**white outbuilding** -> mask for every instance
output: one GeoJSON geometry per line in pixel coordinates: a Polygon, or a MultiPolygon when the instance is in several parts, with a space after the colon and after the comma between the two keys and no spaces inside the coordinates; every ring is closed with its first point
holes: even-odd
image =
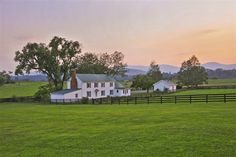
{"type": "Polygon", "coordinates": [[[50,98],[51,96],[51,102],[72,102],[77,101],[77,100],[82,98],[81,95],[81,89],[64,89],[66,90],[62,90],[51,93],[50,98]]]}
{"type": "Polygon", "coordinates": [[[163,92],[166,91],[171,92],[175,92],[176,90],[176,84],[168,80],[161,80],[159,81],[154,84],[153,83],[154,91],[159,91],[163,92]]]}

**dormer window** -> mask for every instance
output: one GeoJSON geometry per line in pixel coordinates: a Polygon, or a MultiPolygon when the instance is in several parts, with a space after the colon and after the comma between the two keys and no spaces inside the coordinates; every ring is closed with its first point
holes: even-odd
{"type": "Polygon", "coordinates": [[[95,82],[94,85],[95,88],[98,87],[98,82],[95,82]]]}
{"type": "Polygon", "coordinates": [[[105,87],[105,82],[102,82],[101,85],[101,87],[105,87]]]}

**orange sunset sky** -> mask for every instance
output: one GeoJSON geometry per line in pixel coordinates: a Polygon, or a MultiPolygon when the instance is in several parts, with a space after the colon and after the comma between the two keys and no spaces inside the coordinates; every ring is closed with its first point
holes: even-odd
{"type": "Polygon", "coordinates": [[[74,0],[0,0],[0,70],[14,70],[16,64],[13,60],[15,51],[20,50],[28,42],[48,42],[55,35],[82,42],[82,52],[96,52],[94,53],[121,51],[125,54],[125,61],[130,65],[147,65],[153,60],[160,64],[167,64],[180,66],[182,61],[188,59],[191,55],[195,54],[202,63],[213,61],[228,64],[236,63],[236,0],[136,0],[74,0]]]}

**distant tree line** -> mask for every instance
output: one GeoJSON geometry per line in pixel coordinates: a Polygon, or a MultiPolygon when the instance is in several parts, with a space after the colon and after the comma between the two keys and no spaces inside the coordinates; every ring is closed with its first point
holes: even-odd
{"type": "Polygon", "coordinates": [[[219,69],[213,70],[207,69],[208,77],[212,79],[225,79],[236,78],[236,69],[228,70],[219,69]]]}

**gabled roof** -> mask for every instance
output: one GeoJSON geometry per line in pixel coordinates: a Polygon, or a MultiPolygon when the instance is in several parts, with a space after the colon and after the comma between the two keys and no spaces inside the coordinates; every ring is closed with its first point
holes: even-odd
{"type": "Polygon", "coordinates": [[[120,83],[116,81],[115,84],[115,89],[124,89],[125,87],[120,83]]]}
{"type": "Polygon", "coordinates": [[[154,85],[162,83],[168,86],[175,86],[176,84],[168,80],[161,80],[159,81],[152,85],[154,85]]]}
{"type": "Polygon", "coordinates": [[[103,74],[77,74],[77,77],[83,82],[106,82],[115,81],[115,79],[107,75],[103,74]]]}
{"type": "Polygon", "coordinates": [[[56,91],[50,94],[62,95],[73,92],[81,89],[66,89],[64,90],[56,91]]]}

